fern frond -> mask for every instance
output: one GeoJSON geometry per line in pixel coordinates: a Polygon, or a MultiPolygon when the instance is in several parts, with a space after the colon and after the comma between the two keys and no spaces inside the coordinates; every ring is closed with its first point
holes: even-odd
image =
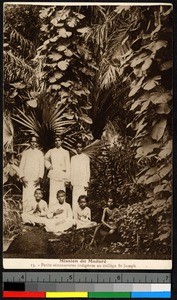
{"type": "Polygon", "coordinates": [[[116,67],[112,65],[107,63],[107,64],[104,63],[101,69],[103,69],[100,71],[102,71],[100,75],[100,85],[101,89],[105,88],[109,88],[111,84],[115,83],[117,79],[118,72],[117,67],[116,67]]]}
{"type": "Polygon", "coordinates": [[[27,53],[29,54],[24,56],[29,56],[31,57],[35,55],[35,51],[34,44],[30,41],[27,39],[14,28],[9,24],[8,23],[7,28],[8,28],[10,32],[10,41],[9,41],[11,46],[16,50],[18,44],[23,53],[27,53]]]}
{"type": "Polygon", "coordinates": [[[15,78],[20,79],[24,79],[22,80],[26,83],[33,79],[32,78],[36,77],[35,72],[35,70],[25,62],[25,60],[15,56],[11,51],[5,52],[5,50],[3,55],[5,68],[4,69],[4,74],[5,78],[7,78],[9,82],[14,81],[15,81],[15,78]]]}

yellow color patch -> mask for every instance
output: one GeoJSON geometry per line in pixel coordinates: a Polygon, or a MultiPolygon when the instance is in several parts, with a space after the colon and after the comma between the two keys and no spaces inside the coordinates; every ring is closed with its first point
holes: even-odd
{"type": "Polygon", "coordinates": [[[88,298],[88,292],[46,292],[46,298],[88,298]]]}

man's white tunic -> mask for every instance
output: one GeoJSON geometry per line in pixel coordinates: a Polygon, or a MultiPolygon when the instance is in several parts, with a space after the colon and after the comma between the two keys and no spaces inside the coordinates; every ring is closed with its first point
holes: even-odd
{"type": "Polygon", "coordinates": [[[49,208],[50,208],[57,203],[58,203],[56,196],[58,190],[65,190],[66,189],[65,184],[66,181],[70,181],[70,159],[69,152],[61,147],[59,148],[55,148],[51,149],[46,153],[45,158],[45,165],[47,169],[50,169],[48,175],[50,179],[50,183],[49,202],[49,208]]]}
{"type": "Polygon", "coordinates": [[[78,197],[81,195],[87,195],[87,190],[86,192],[85,187],[88,187],[88,183],[90,179],[90,160],[88,156],[83,153],[75,155],[71,159],[71,183],[73,186],[73,192],[72,207],[75,211],[78,205],[77,200],[78,202],[78,197]]]}
{"type": "Polygon", "coordinates": [[[33,149],[29,148],[31,149],[25,150],[22,154],[22,156],[20,164],[19,171],[20,178],[24,177],[24,178],[27,182],[27,187],[23,187],[23,199],[22,197],[23,205],[23,211],[35,201],[34,194],[35,190],[40,186],[35,187],[34,185],[36,180],[40,179],[38,178],[43,178],[44,172],[44,157],[42,151],[41,151],[37,149],[33,149]]]}

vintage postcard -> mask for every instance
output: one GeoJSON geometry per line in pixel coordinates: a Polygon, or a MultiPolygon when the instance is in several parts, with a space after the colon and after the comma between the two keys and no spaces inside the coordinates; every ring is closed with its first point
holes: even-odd
{"type": "Polygon", "coordinates": [[[172,109],[173,89],[172,84],[173,48],[172,44],[173,32],[173,6],[168,3],[104,3],[40,2],[36,3],[6,2],[3,7],[3,81],[4,85],[3,98],[3,182],[4,186],[3,205],[3,267],[9,269],[145,269],[171,269],[172,265],[172,109]]]}

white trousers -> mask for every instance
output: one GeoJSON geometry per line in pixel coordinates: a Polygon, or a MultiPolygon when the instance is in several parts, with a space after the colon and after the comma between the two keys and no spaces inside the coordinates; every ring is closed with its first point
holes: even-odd
{"type": "Polygon", "coordinates": [[[28,181],[26,187],[23,187],[23,193],[22,200],[23,208],[23,212],[25,212],[29,210],[29,208],[35,201],[34,193],[36,189],[40,187],[39,185],[35,187],[34,184],[36,183],[33,181],[28,181]]]}
{"type": "Polygon", "coordinates": [[[90,228],[98,225],[97,224],[97,223],[93,221],[88,220],[84,221],[77,220],[76,223],[77,229],[84,228],[90,228]]]}
{"type": "Polygon", "coordinates": [[[54,232],[52,233],[62,232],[66,230],[67,230],[73,226],[74,222],[75,221],[71,219],[67,220],[61,220],[58,218],[53,217],[55,218],[51,219],[46,219],[45,224],[46,225],[45,228],[47,232],[54,232]]]}
{"type": "Polygon", "coordinates": [[[35,215],[37,214],[32,214],[25,212],[24,214],[23,212],[21,216],[24,223],[36,225],[34,224],[45,224],[46,218],[47,217],[42,217],[35,215]]]}
{"type": "Polygon", "coordinates": [[[57,197],[57,193],[59,190],[63,190],[66,191],[65,182],[64,180],[56,180],[50,179],[50,183],[49,200],[49,209],[53,208],[51,207],[58,203],[57,197]]]}
{"type": "Polygon", "coordinates": [[[87,195],[87,191],[86,191],[84,186],[73,185],[75,186],[73,186],[72,197],[72,208],[74,212],[77,209],[78,205],[78,199],[80,195],[87,195]]]}

